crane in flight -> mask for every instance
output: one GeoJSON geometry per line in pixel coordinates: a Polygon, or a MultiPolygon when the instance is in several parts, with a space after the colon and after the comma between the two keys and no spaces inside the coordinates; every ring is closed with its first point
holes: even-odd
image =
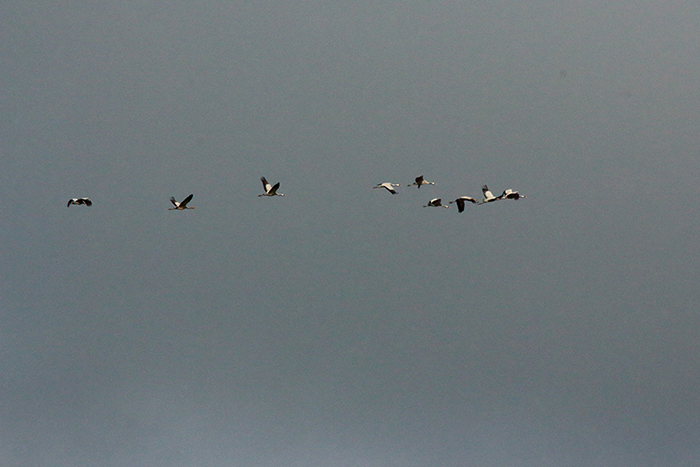
{"type": "Polygon", "coordinates": [[[431,200],[430,200],[427,205],[422,206],[425,207],[440,207],[449,208],[449,206],[447,205],[443,205],[441,202],[441,198],[435,198],[431,200]]]}
{"type": "Polygon", "coordinates": [[[484,198],[481,204],[492,202],[501,199],[500,197],[495,197],[489,189],[487,185],[483,185],[482,187],[482,191],[484,196],[484,198]]]}
{"type": "Polygon", "coordinates": [[[422,185],[434,185],[437,183],[433,182],[429,182],[425,180],[423,175],[420,176],[415,178],[415,182],[407,186],[412,186],[417,185],[419,189],[422,185]]]}
{"type": "Polygon", "coordinates": [[[518,191],[515,191],[511,189],[506,189],[499,197],[499,199],[510,199],[517,200],[521,198],[526,198],[526,196],[522,195],[520,195],[518,191]]]}
{"type": "Polygon", "coordinates": [[[465,207],[465,202],[470,202],[474,204],[480,204],[478,200],[474,198],[467,196],[462,196],[453,201],[450,201],[449,204],[456,203],[458,208],[458,212],[463,212],[465,207]]]}
{"type": "Polygon", "coordinates": [[[273,186],[267,181],[265,177],[261,177],[261,179],[265,193],[258,195],[258,197],[265,196],[286,196],[281,193],[277,193],[278,187],[279,189],[280,183],[278,182],[273,186]]]}
{"type": "Polygon", "coordinates": [[[192,200],[194,194],[190,194],[190,195],[180,202],[177,202],[174,197],[171,197],[170,200],[174,207],[173,208],[169,208],[169,210],[176,210],[195,209],[195,207],[190,207],[186,205],[192,200]]]}
{"type": "Polygon", "coordinates": [[[88,198],[73,198],[68,201],[67,206],[68,207],[73,204],[78,205],[84,205],[88,206],[88,207],[92,205],[92,201],[88,198]]]}
{"type": "Polygon", "coordinates": [[[401,185],[399,184],[394,184],[389,182],[385,182],[376,185],[372,188],[384,188],[392,194],[397,194],[397,191],[393,188],[401,185]]]}

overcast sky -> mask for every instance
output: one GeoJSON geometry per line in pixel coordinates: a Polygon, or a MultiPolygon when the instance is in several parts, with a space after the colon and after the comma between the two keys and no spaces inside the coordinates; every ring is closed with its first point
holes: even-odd
{"type": "Polygon", "coordinates": [[[3,201],[0,275],[0,465],[11,467],[494,467],[697,466],[700,462],[700,209],[700,4],[690,1],[320,0],[250,1],[40,0],[0,4],[0,191],[3,201]],[[433,197],[480,196],[483,183],[497,195],[509,187],[528,197],[458,209],[422,208],[433,197]],[[280,185],[285,197],[261,198],[260,176],[280,185]],[[181,199],[192,193],[195,210],[169,211],[169,196],[181,199]],[[371,187],[385,181],[402,184],[396,196],[371,187]],[[94,206],[65,206],[69,198],[90,196],[94,206]],[[419,174],[437,185],[405,188],[419,174]]]}

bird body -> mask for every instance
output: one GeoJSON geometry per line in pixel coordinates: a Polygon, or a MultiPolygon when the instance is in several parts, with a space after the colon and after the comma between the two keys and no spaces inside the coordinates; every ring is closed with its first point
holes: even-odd
{"type": "Polygon", "coordinates": [[[415,178],[415,182],[407,186],[412,186],[417,185],[419,189],[422,185],[433,185],[437,184],[433,182],[429,182],[425,180],[423,175],[420,176],[415,178]]]}
{"type": "Polygon", "coordinates": [[[258,197],[265,196],[286,196],[281,193],[277,193],[278,187],[279,189],[280,184],[278,181],[274,186],[267,182],[266,177],[261,177],[261,179],[265,193],[258,195],[258,197]]]}
{"type": "Polygon", "coordinates": [[[501,199],[500,197],[495,197],[489,189],[487,185],[482,185],[482,190],[484,197],[482,204],[492,202],[501,199]]]}
{"type": "Polygon", "coordinates": [[[392,194],[397,194],[397,191],[393,188],[401,185],[399,184],[394,184],[389,182],[385,182],[379,184],[372,188],[384,188],[392,194]]]}
{"type": "Polygon", "coordinates": [[[470,202],[474,204],[480,204],[478,200],[474,198],[467,196],[463,196],[453,201],[448,202],[451,203],[449,204],[456,203],[458,208],[458,212],[463,212],[465,207],[465,202],[470,202]]]}
{"type": "Polygon", "coordinates": [[[443,205],[441,202],[441,198],[435,198],[431,200],[430,200],[427,205],[422,206],[425,207],[440,207],[449,208],[449,206],[447,205],[443,205]]]}
{"type": "Polygon", "coordinates": [[[88,206],[88,207],[92,205],[92,201],[88,198],[73,198],[68,201],[67,206],[68,207],[73,204],[80,205],[84,205],[88,206]]]}
{"type": "Polygon", "coordinates": [[[173,208],[169,208],[169,210],[176,210],[195,209],[195,207],[188,207],[187,205],[192,199],[194,194],[190,194],[189,196],[185,198],[182,202],[177,202],[174,197],[170,198],[171,203],[175,206],[173,208]]]}

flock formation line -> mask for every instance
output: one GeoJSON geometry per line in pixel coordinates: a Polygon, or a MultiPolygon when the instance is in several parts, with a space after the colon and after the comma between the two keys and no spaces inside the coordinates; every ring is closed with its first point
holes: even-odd
{"type": "MultiPolygon", "coordinates": [[[[468,196],[463,196],[449,202],[449,204],[456,203],[458,208],[458,212],[463,212],[467,202],[479,205],[505,199],[517,200],[526,197],[511,189],[507,189],[499,196],[494,196],[487,185],[483,185],[482,190],[484,198],[480,201],[478,199],[468,196]]],[[[397,194],[395,188],[402,185],[389,182],[383,182],[372,188],[384,188],[392,194],[397,194]]],[[[406,186],[416,186],[419,188],[424,185],[436,185],[436,182],[430,182],[425,180],[423,175],[415,178],[415,182],[406,186]]],[[[449,208],[449,205],[444,205],[441,198],[432,198],[424,207],[440,207],[449,208]]]]}
{"type": "MultiPolygon", "coordinates": [[[[456,203],[460,213],[464,211],[466,202],[479,205],[506,199],[516,200],[526,197],[511,189],[504,190],[502,194],[498,196],[494,196],[487,185],[483,185],[482,190],[484,198],[480,201],[478,199],[468,196],[463,196],[449,202],[449,204],[456,203]]],[[[264,192],[257,197],[268,196],[286,196],[278,191],[280,184],[278,181],[274,186],[268,182],[265,177],[261,177],[264,192]]],[[[196,209],[187,205],[194,198],[192,193],[183,200],[179,202],[173,197],[170,198],[173,207],[168,210],[177,210],[196,209]]],[[[92,206],[92,201],[88,198],[73,198],[68,201],[67,206],[76,205],[81,205],[92,206]]],[[[397,194],[395,188],[402,185],[389,182],[383,182],[372,188],[384,188],[392,194],[397,194]]],[[[419,188],[424,185],[436,185],[436,182],[430,182],[425,180],[423,175],[415,178],[415,182],[406,186],[416,186],[419,188]]],[[[449,208],[449,205],[442,205],[442,198],[432,198],[424,207],[440,207],[449,208]]]]}

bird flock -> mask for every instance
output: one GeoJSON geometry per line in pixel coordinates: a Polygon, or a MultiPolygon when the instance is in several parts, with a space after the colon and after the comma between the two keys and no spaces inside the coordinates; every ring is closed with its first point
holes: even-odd
{"type": "MultiPolygon", "coordinates": [[[[478,205],[506,199],[516,200],[526,197],[511,189],[504,190],[502,194],[495,197],[486,184],[482,186],[483,199],[480,202],[478,199],[468,196],[462,196],[448,203],[449,204],[457,203],[458,212],[463,212],[467,202],[478,205]]],[[[384,188],[393,195],[398,193],[395,188],[402,185],[389,182],[382,182],[372,188],[384,188]]],[[[430,182],[425,180],[423,175],[415,178],[415,181],[407,186],[416,186],[420,189],[421,186],[428,185],[436,185],[436,182],[430,182]]],[[[449,208],[449,205],[442,204],[442,198],[432,198],[424,207],[438,207],[449,208]]]]}
{"type": "MultiPolygon", "coordinates": [[[[478,199],[468,196],[462,196],[448,203],[449,204],[456,203],[459,213],[463,212],[467,202],[478,205],[506,199],[515,200],[526,197],[511,189],[504,190],[502,194],[495,197],[486,184],[482,186],[483,199],[480,202],[478,199]]],[[[268,182],[265,177],[261,177],[264,192],[257,197],[261,197],[286,196],[278,191],[280,185],[280,181],[273,185],[268,182]]],[[[183,200],[179,202],[173,197],[169,198],[173,206],[167,210],[179,210],[196,209],[188,205],[195,195],[191,194],[183,200]]],[[[382,182],[372,188],[383,188],[393,195],[398,194],[395,188],[402,185],[389,182],[382,182]]],[[[81,198],[73,198],[68,201],[67,206],[76,205],[81,205],[92,206],[92,201],[86,197],[81,198]]],[[[422,186],[429,185],[436,185],[436,182],[430,182],[425,180],[423,175],[415,178],[414,182],[406,186],[416,186],[419,190],[422,186]]],[[[438,207],[449,208],[449,205],[442,204],[442,198],[432,198],[424,207],[438,207]]]]}

